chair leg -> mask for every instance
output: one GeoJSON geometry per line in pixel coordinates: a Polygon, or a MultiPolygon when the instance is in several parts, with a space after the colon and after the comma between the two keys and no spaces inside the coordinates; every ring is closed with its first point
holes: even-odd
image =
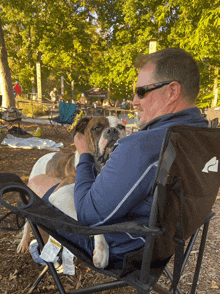
{"type": "MultiPolygon", "coordinates": [[[[188,244],[186,251],[185,250],[184,258],[180,274],[181,276],[183,272],[186,264],[188,260],[190,253],[194,244],[199,232],[199,228],[191,238],[188,244]]],[[[173,277],[169,270],[168,270],[166,266],[165,271],[166,272],[168,276],[171,281],[172,283],[173,281],[173,277]]],[[[179,286],[177,284],[177,291],[179,294],[183,294],[179,286]]],[[[171,293],[173,290],[172,286],[170,289],[171,293]]]]}
{"type": "Polygon", "coordinates": [[[160,285],[158,284],[160,283],[156,283],[153,289],[155,291],[160,294],[171,294],[174,293],[169,290],[160,285]]]}
{"type": "Polygon", "coordinates": [[[208,231],[209,224],[209,220],[208,222],[204,224],[202,236],[200,245],[198,258],[197,261],[196,268],[195,272],[192,286],[190,294],[194,294],[196,289],[197,284],[199,275],[202,262],[204,250],[205,249],[205,245],[208,231]]]}
{"type": "Polygon", "coordinates": [[[48,266],[46,265],[40,274],[37,279],[31,287],[29,291],[28,290],[27,294],[31,294],[42,279],[47,271],[48,270],[48,266]]]}
{"type": "MultiPolygon", "coordinates": [[[[61,283],[55,268],[53,264],[54,263],[47,263],[47,267],[48,267],[51,273],[60,293],[61,294],[66,294],[66,293],[61,283]]],[[[40,233],[37,226],[29,220],[31,227],[39,245],[40,249],[42,250],[44,246],[44,243],[40,233]]],[[[45,275],[43,274],[39,281],[34,283],[36,288],[36,286],[42,278],[45,275]]],[[[46,267],[45,268],[46,270],[46,267]]]]}
{"type": "MultiPolygon", "coordinates": [[[[166,268],[165,267],[165,271],[172,283],[173,280],[173,277],[169,270],[166,268]]],[[[183,293],[178,285],[177,286],[176,291],[177,289],[178,294],[183,294],[183,293]]],[[[171,286],[170,290],[172,293],[173,290],[171,286]]]]}
{"type": "Polygon", "coordinates": [[[101,292],[103,291],[122,288],[128,286],[128,284],[123,281],[117,280],[116,281],[108,282],[104,284],[93,286],[86,288],[76,290],[72,292],[68,292],[68,294],[85,294],[101,292]]]}

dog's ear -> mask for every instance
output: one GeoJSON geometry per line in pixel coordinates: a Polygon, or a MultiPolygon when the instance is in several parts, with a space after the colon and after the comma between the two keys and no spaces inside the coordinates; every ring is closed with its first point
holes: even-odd
{"type": "Polygon", "coordinates": [[[93,117],[85,117],[81,119],[80,119],[74,127],[71,132],[72,137],[73,137],[77,134],[75,133],[78,133],[84,134],[84,132],[89,122],[92,118],[93,117]]]}

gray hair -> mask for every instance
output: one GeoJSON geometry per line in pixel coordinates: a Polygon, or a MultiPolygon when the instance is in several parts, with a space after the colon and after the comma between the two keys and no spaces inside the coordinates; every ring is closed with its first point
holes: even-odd
{"type": "Polygon", "coordinates": [[[199,68],[197,63],[194,59],[191,54],[182,49],[176,48],[168,48],[156,52],[151,54],[139,56],[137,59],[135,66],[141,69],[143,69],[147,64],[152,63],[155,67],[153,74],[155,79],[159,82],[167,81],[177,81],[181,86],[183,97],[190,102],[195,102],[199,92],[200,86],[200,77],[199,68]]]}

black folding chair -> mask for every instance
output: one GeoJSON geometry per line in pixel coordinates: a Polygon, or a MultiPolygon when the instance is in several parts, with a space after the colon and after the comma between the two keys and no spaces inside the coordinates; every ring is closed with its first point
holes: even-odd
{"type": "MultiPolygon", "coordinates": [[[[220,157],[220,130],[216,129],[181,126],[174,126],[167,130],[161,151],[155,181],[152,189],[153,201],[149,224],[133,221],[92,228],[83,225],[51,207],[38,197],[14,174],[0,174],[0,202],[6,209],[6,214],[0,224],[1,229],[14,229],[15,222],[10,221],[7,226],[7,214],[13,213],[18,217],[16,222],[18,229],[23,225],[22,218],[27,217],[42,251],[44,245],[37,226],[41,227],[70,251],[89,267],[98,272],[115,278],[116,280],[111,282],[67,293],[94,293],[110,289],[119,288],[130,285],[136,289],[138,294],[149,293],[153,289],[159,293],[182,293],[178,285],[181,276],[199,231],[203,228],[198,257],[190,294],[195,293],[204,251],[209,223],[214,214],[211,211],[219,189],[220,183],[219,161],[220,157]],[[89,255],[80,248],[57,234],[57,230],[67,231],[72,233],[89,235],[117,233],[123,232],[140,234],[146,236],[146,245],[138,250],[127,253],[123,261],[123,268],[115,268],[114,260],[110,260],[109,265],[104,269],[95,268],[89,255]],[[169,290],[159,284],[158,279],[165,270],[172,282],[172,286],[169,290]],[[167,263],[174,254],[174,266],[173,275],[166,267],[167,263]],[[15,193],[23,201],[23,208],[15,204],[15,193]],[[187,239],[189,239],[188,245],[184,246],[187,239]]],[[[28,293],[32,292],[44,275],[48,267],[61,294],[66,293],[52,263],[48,263],[28,293]]]]}

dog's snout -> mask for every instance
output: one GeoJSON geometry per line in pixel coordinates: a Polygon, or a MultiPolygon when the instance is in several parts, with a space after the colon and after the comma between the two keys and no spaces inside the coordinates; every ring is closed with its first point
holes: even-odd
{"type": "Polygon", "coordinates": [[[116,128],[112,127],[110,127],[110,128],[106,130],[106,133],[110,135],[112,134],[113,135],[118,133],[118,130],[116,128]]]}
{"type": "Polygon", "coordinates": [[[114,127],[110,127],[104,131],[104,138],[110,140],[117,140],[119,136],[119,131],[114,127]]]}

